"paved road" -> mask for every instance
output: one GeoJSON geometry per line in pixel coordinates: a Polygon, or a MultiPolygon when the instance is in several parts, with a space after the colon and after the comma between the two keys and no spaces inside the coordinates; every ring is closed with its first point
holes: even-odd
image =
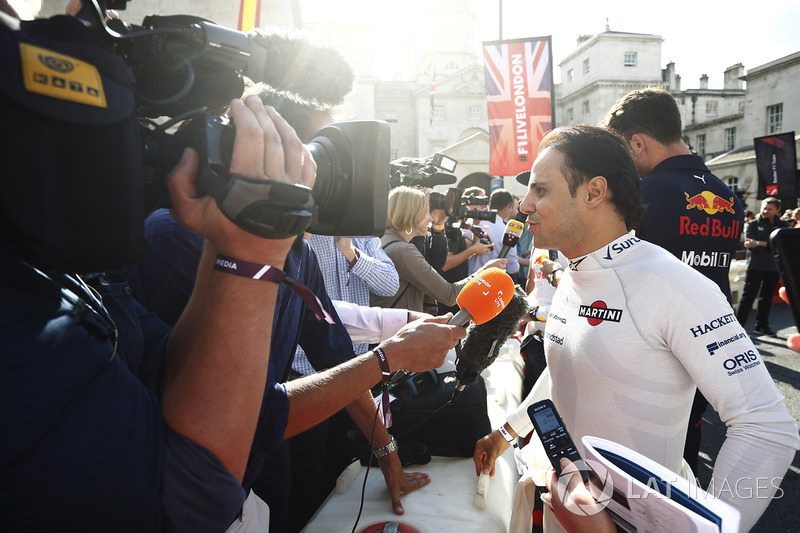
{"type": "MultiPolygon", "coordinates": [[[[773,306],[770,318],[771,326],[778,334],[778,338],[770,337],[752,337],[755,345],[761,354],[768,369],[785,399],[788,410],[800,424],[800,355],[787,348],[785,339],[789,334],[797,332],[789,307],[784,304],[773,306]]],[[[756,533],[800,532],[800,452],[795,458],[781,485],[783,492],[780,498],[774,499],[763,516],[751,531],[756,533]]],[[[726,429],[714,410],[710,408],[705,412],[698,477],[702,486],[707,486],[710,479],[713,462],[724,439],[726,429]]]]}

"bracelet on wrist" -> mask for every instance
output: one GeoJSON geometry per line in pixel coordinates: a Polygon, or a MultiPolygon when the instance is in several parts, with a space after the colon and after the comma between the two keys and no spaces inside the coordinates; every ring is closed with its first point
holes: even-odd
{"type": "Polygon", "coordinates": [[[549,273],[546,278],[549,283],[554,286],[556,285],[555,280],[555,274],[558,272],[563,272],[563,268],[556,268],[549,273]]]}
{"type": "Polygon", "coordinates": [[[504,425],[502,425],[497,429],[500,433],[508,442],[513,448],[518,448],[517,438],[514,437],[506,430],[504,425]]]}
{"type": "Polygon", "coordinates": [[[398,447],[397,443],[393,435],[390,435],[390,442],[386,445],[382,447],[378,448],[373,448],[372,452],[375,458],[379,459],[396,451],[397,451],[398,447]]]}

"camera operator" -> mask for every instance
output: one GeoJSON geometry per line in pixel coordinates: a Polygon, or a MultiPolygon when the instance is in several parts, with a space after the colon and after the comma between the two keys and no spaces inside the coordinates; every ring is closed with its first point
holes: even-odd
{"type": "MultiPolygon", "coordinates": [[[[217,254],[276,267],[282,266],[292,241],[287,239],[266,240],[245,232],[222,215],[211,196],[198,197],[194,182],[198,167],[197,153],[188,148],[167,181],[175,215],[188,229],[206,236],[207,243],[190,303],[172,331],[138,305],[122,287],[98,278],[99,297],[79,276],[38,268],[10,254],[4,244],[1,258],[4,310],[1,323],[4,351],[1,379],[3,435],[0,456],[0,505],[4,526],[12,530],[103,530],[107,531],[224,530],[243,506],[244,494],[241,485],[263,396],[271,337],[263,326],[272,322],[279,286],[214,270],[217,254]]],[[[230,171],[252,177],[313,186],[315,163],[287,123],[253,98],[231,102],[231,113],[237,128],[230,171]]],[[[4,154],[29,160],[41,157],[32,146],[30,154],[4,154]]],[[[110,143],[94,148],[114,153],[121,148],[110,143]]]]}
{"type": "MultiPolygon", "coordinates": [[[[498,257],[500,250],[506,223],[517,214],[517,201],[511,193],[504,189],[497,189],[490,195],[489,210],[496,211],[497,215],[494,221],[488,221],[488,227],[486,233],[494,246],[486,255],[472,257],[469,261],[470,270],[474,272],[489,261],[498,257]]],[[[513,279],[519,270],[516,247],[512,247],[507,256],[507,263],[505,269],[513,279]]]]}
{"type": "MultiPolygon", "coordinates": [[[[439,271],[443,278],[450,283],[454,283],[470,275],[468,264],[468,259],[474,255],[483,255],[492,249],[492,245],[481,242],[478,238],[475,243],[468,241],[459,227],[455,227],[447,220],[446,211],[442,208],[438,210],[446,216],[442,223],[444,235],[446,237],[448,254],[444,266],[439,271]]],[[[459,309],[457,305],[449,306],[439,303],[437,314],[454,313],[459,309]]],[[[430,215],[434,218],[432,225],[437,224],[433,208],[430,215]]],[[[444,206],[444,199],[443,194],[441,201],[444,206]]]]}

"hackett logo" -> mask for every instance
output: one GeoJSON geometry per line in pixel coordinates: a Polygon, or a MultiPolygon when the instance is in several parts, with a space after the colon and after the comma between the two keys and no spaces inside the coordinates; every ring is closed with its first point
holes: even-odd
{"type": "Polygon", "coordinates": [[[606,303],[601,300],[593,302],[590,306],[582,305],[580,306],[578,315],[581,317],[586,317],[590,326],[596,326],[606,320],[619,323],[621,319],[622,313],[621,309],[608,308],[606,303]]]}
{"type": "Polygon", "coordinates": [[[689,329],[695,338],[699,335],[701,336],[719,328],[722,326],[736,321],[735,314],[731,313],[713,320],[706,324],[701,324],[689,329]]]}

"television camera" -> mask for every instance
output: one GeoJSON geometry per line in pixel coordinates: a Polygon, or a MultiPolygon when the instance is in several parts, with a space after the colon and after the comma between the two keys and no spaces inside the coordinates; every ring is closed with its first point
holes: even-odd
{"type": "Polygon", "coordinates": [[[483,244],[492,244],[490,239],[476,221],[486,220],[494,222],[496,218],[496,211],[475,209],[470,207],[489,205],[489,198],[485,196],[470,195],[462,197],[462,191],[457,188],[450,188],[446,194],[431,192],[429,203],[431,209],[443,209],[448,216],[445,232],[456,230],[471,230],[483,244]]]}
{"type": "MultiPolygon", "coordinates": [[[[59,16],[31,21],[0,20],[0,41],[3,73],[0,88],[5,128],[14,133],[3,147],[4,160],[21,161],[8,167],[7,176],[26,176],[26,180],[12,179],[0,203],[0,241],[17,255],[43,267],[77,271],[105,270],[137,260],[143,249],[143,217],[153,208],[165,205],[164,179],[188,145],[200,153],[199,191],[213,196],[224,214],[243,229],[265,237],[284,237],[308,231],[331,235],[381,235],[384,229],[389,182],[389,126],[379,121],[340,123],[322,127],[308,144],[318,166],[315,188],[229,175],[233,129],[219,114],[231,99],[243,96],[245,76],[286,92],[299,91],[295,65],[298,54],[325,53],[299,37],[273,37],[257,31],[243,33],[202,18],[185,15],[145,17],[141,26],[104,18],[107,9],[124,10],[128,0],[85,0],[77,17],[59,16]]],[[[318,77],[320,68],[306,77],[308,84],[318,77]]]]}
{"type": "Polygon", "coordinates": [[[399,186],[432,188],[438,185],[447,185],[455,183],[458,179],[452,174],[457,166],[457,161],[441,153],[437,153],[432,156],[424,159],[407,157],[391,161],[390,166],[389,182],[392,189],[399,186]]]}

